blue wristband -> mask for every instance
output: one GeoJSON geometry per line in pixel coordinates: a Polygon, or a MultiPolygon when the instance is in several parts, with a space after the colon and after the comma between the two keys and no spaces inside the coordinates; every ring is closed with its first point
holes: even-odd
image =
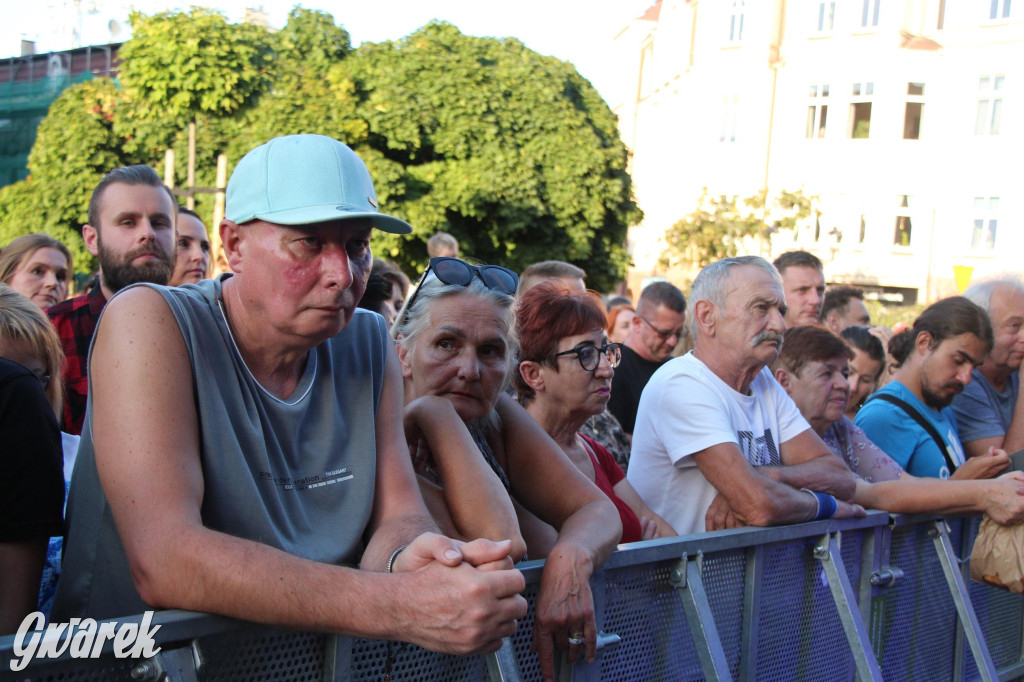
{"type": "Polygon", "coordinates": [[[817,511],[814,520],[818,520],[831,518],[838,512],[838,504],[836,498],[830,494],[817,492],[806,488],[801,489],[812,495],[815,499],[817,503],[817,511]]]}

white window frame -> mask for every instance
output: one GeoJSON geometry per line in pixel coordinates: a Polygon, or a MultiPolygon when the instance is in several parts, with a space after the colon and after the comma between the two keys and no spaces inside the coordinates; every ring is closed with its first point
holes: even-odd
{"type": "Polygon", "coordinates": [[[850,102],[848,130],[847,137],[850,139],[870,139],[870,134],[871,120],[874,113],[873,108],[874,86],[874,82],[863,81],[853,83],[850,102]],[[868,134],[864,136],[855,136],[856,130],[856,118],[854,114],[857,106],[861,104],[868,104],[871,109],[871,114],[867,117],[868,125],[868,134]]]}
{"type": "Polygon", "coordinates": [[[999,22],[1011,19],[1012,0],[990,0],[989,14],[988,18],[990,21],[999,22]]]}
{"type": "Polygon", "coordinates": [[[870,29],[879,27],[879,19],[882,0],[862,0],[862,7],[860,23],[861,28],[870,29]]]}
{"type": "Polygon", "coordinates": [[[893,237],[892,243],[894,250],[902,250],[904,251],[912,249],[914,245],[913,238],[913,228],[914,216],[912,212],[913,195],[901,195],[897,195],[893,237]],[[900,232],[900,227],[904,219],[909,228],[908,232],[907,242],[905,245],[896,239],[900,232]]]}
{"type": "Polygon", "coordinates": [[[815,33],[822,35],[829,35],[833,33],[835,25],[836,0],[819,0],[815,4],[816,9],[815,24],[815,33]]]}
{"type": "Polygon", "coordinates": [[[805,127],[805,139],[823,139],[827,133],[827,121],[829,102],[830,85],[826,83],[821,84],[812,84],[809,89],[808,97],[807,116],[805,127]]]}
{"type": "Polygon", "coordinates": [[[972,224],[969,248],[973,251],[990,254],[994,251],[998,237],[999,207],[1000,197],[983,197],[975,197],[971,215],[972,224]]]}
{"type": "Polygon", "coordinates": [[[982,75],[979,79],[978,104],[975,125],[975,136],[994,136],[1000,134],[1000,124],[1002,116],[1003,102],[1003,93],[1005,85],[1005,76],[1001,74],[982,75]]]}
{"type": "Polygon", "coordinates": [[[918,81],[911,81],[907,83],[907,89],[906,102],[904,114],[904,126],[903,139],[908,140],[919,140],[922,138],[923,124],[923,117],[925,102],[925,83],[918,81]],[[911,109],[911,105],[920,105],[919,112],[918,134],[917,137],[907,137],[907,119],[911,109]],[[920,94],[912,94],[911,89],[915,86],[920,86],[920,94]]]}
{"type": "Polygon", "coordinates": [[[733,0],[730,11],[729,36],[728,35],[729,42],[740,42],[743,38],[743,34],[745,14],[745,0],[733,0]]]}

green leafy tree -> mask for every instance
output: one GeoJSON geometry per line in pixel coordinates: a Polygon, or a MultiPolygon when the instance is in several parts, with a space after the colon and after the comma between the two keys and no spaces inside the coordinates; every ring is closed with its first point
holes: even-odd
{"type": "MultiPolygon", "coordinates": [[[[346,142],[361,155],[373,175],[382,209],[409,220],[416,228],[413,236],[375,235],[375,253],[394,259],[410,273],[426,265],[426,239],[439,229],[456,235],[466,255],[518,269],[538,260],[562,259],[585,267],[591,287],[607,289],[624,276],[629,261],[624,246],[627,227],[640,219],[626,171],[627,154],[617,134],[615,117],[590,84],[570,64],[534,53],[517,41],[464,36],[450,24],[432,23],[401,40],[351,50],[349,35],[328,14],[295,8],[286,27],[275,35],[259,27],[229,25],[221,14],[206,10],[132,17],[135,35],[123,48],[122,92],[108,82],[97,92],[64,93],[40,132],[30,165],[34,193],[22,186],[0,194],[0,226],[6,209],[25,212],[30,204],[60,204],[53,213],[69,224],[83,221],[89,192],[104,171],[127,162],[160,165],[167,147],[186,159],[189,122],[198,125],[196,183],[213,186],[217,154],[226,153],[232,165],[248,150],[276,135],[320,132],[346,142]]],[[[200,210],[206,211],[212,198],[200,195],[200,210]]],[[[176,172],[179,186],[185,180],[184,162],[176,172]]]]}
{"type": "Polygon", "coordinates": [[[701,268],[713,262],[740,254],[746,240],[755,238],[766,239],[779,230],[795,228],[800,221],[810,215],[812,197],[804,197],[802,190],[791,192],[783,190],[769,202],[767,190],[743,199],[723,196],[712,198],[705,187],[694,211],[671,226],[666,234],[667,247],[660,263],[666,267],[685,265],[701,268]]]}
{"type": "Polygon", "coordinates": [[[200,114],[229,116],[253,103],[269,84],[272,58],[270,34],[264,28],[249,24],[230,25],[220,12],[194,7],[189,12],[163,12],[149,16],[134,12],[130,15],[134,36],[122,48],[120,55],[124,63],[120,77],[129,99],[140,106],[133,112],[136,117],[186,124],[200,114]]]}
{"type": "Polygon", "coordinates": [[[109,169],[135,161],[123,153],[121,139],[113,130],[115,114],[123,101],[113,82],[104,77],[69,87],[53,104],[37,132],[37,138],[29,157],[30,178],[0,190],[0,243],[5,244],[13,237],[34,232],[46,232],[65,243],[74,255],[76,273],[86,273],[94,269],[96,263],[81,239],[81,225],[85,223],[88,201],[93,188],[109,169]]]}
{"type": "Polygon", "coordinates": [[[385,253],[412,271],[424,267],[426,239],[437,230],[446,230],[459,239],[462,253],[519,270],[535,261],[555,258],[579,264],[587,270],[589,285],[606,290],[624,275],[629,260],[624,247],[627,225],[638,221],[641,213],[631,199],[631,182],[625,171],[628,156],[617,134],[614,116],[594,89],[568,63],[536,54],[514,39],[499,40],[466,36],[447,23],[432,23],[402,40],[364,47],[344,62],[360,102],[356,112],[368,125],[367,145],[376,153],[357,147],[373,172],[382,206],[409,220],[416,230],[412,240],[382,234],[376,241],[385,253]]]}

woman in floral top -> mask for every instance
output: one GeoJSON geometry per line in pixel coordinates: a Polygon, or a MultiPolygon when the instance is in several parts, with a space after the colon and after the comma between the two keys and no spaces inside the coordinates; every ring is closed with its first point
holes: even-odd
{"type": "Polygon", "coordinates": [[[858,477],[855,502],[865,507],[900,513],[926,513],[947,514],[983,511],[999,523],[1008,524],[1024,520],[1024,472],[1011,472],[993,480],[945,480],[916,478],[907,473],[844,415],[851,388],[848,380],[851,352],[842,339],[822,326],[803,326],[787,330],[779,357],[773,366],[775,377],[786,390],[812,428],[858,477]]]}

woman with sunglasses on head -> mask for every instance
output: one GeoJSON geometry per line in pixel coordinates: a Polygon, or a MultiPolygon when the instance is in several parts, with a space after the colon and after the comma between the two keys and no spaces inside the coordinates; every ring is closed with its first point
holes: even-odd
{"type": "MultiPolygon", "coordinates": [[[[596,651],[596,629],[589,577],[614,549],[622,533],[617,512],[609,500],[576,469],[559,448],[521,406],[503,392],[514,365],[516,345],[513,297],[519,279],[514,272],[498,266],[474,266],[454,258],[433,257],[417,288],[401,310],[391,333],[396,339],[405,385],[406,406],[413,406],[418,399],[430,396],[446,399],[467,428],[482,457],[513,500],[531,559],[546,558],[538,594],[534,640],[545,680],[554,678],[554,648],[568,652],[571,661],[583,653],[592,661],[596,651]]],[[[466,483],[455,483],[449,470],[438,470],[437,452],[416,452],[421,472],[434,473],[439,488],[466,488],[466,483]]],[[[452,517],[473,515],[450,509],[452,517]]],[[[488,507],[487,495],[477,505],[488,507]]],[[[435,436],[428,443],[446,440],[435,436]]],[[[500,497],[488,491],[491,500],[500,497]]]]}
{"type": "Polygon", "coordinates": [[[646,505],[628,481],[610,453],[594,440],[578,432],[589,417],[603,411],[609,399],[612,375],[621,358],[621,344],[609,342],[603,326],[604,315],[596,298],[588,294],[573,294],[552,284],[543,284],[532,289],[522,296],[517,308],[520,340],[520,363],[512,379],[521,403],[561,448],[570,461],[616,505],[623,528],[622,543],[677,535],[673,528],[646,505]]]}

